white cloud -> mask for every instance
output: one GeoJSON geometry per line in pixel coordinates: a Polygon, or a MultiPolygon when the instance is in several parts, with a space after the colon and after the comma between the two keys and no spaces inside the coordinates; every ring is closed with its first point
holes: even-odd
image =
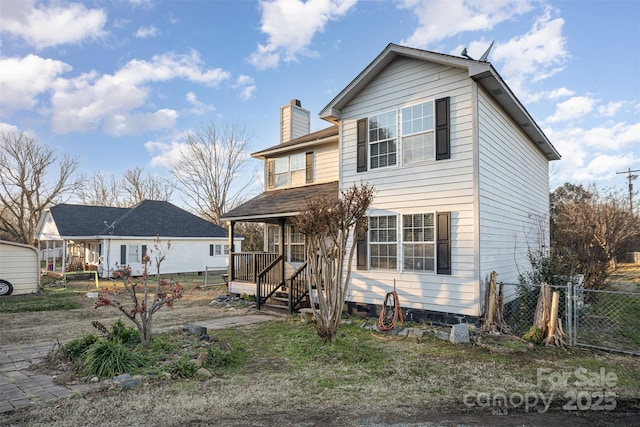
{"type": "Polygon", "coordinates": [[[248,61],[258,69],[276,68],[281,60],[288,62],[295,61],[299,55],[314,56],[314,52],[308,49],[315,34],[324,30],[325,26],[329,21],[338,19],[346,14],[351,7],[355,5],[356,0],[309,0],[305,2],[300,0],[272,0],[261,2],[262,18],[261,31],[268,36],[267,44],[258,44],[257,48],[250,56],[248,61]]]}
{"type": "Polygon", "coordinates": [[[253,95],[257,88],[254,83],[254,79],[252,77],[244,75],[239,75],[233,87],[240,89],[240,97],[245,100],[250,99],[253,95]]]}
{"type": "Polygon", "coordinates": [[[56,2],[52,4],[36,6],[34,1],[15,1],[5,5],[0,16],[0,30],[21,38],[31,45],[38,49],[65,44],[79,43],[88,39],[92,40],[107,35],[104,29],[107,19],[107,13],[101,9],[87,9],[83,4],[73,3],[62,5],[56,2]]]}
{"type": "Polygon", "coordinates": [[[533,25],[530,31],[523,35],[514,38],[504,43],[497,43],[491,57],[496,63],[501,63],[500,72],[516,95],[525,102],[540,99],[540,94],[529,94],[528,84],[546,79],[563,70],[563,66],[570,57],[566,47],[566,40],[562,33],[565,20],[561,18],[553,18],[554,9],[547,7],[543,15],[539,16],[533,25]]]}
{"type": "Polygon", "coordinates": [[[144,144],[146,149],[152,156],[150,163],[150,167],[159,167],[170,168],[178,160],[185,149],[187,145],[174,141],[169,143],[156,141],[148,141],[144,144]]]}
{"type": "Polygon", "coordinates": [[[53,121],[53,130],[59,133],[93,130],[104,124],[106,131],[119,134],[125,131],[134,131],[133,127],[121,124],[124,116],[125,123],[138,119],[146,129],[151,129],[154,125],[162,129],[172,120],[163,112],[162,119],[158,119],[157,112],[151,116],[132,113],[137,109],[143,107],[151,91],[150,84],[180,78],[214,87],[230,77],[229,73],[218,68],[212,69],[203,69],[201,61],[196,51],[186,55],[178,55],[172,53],[154,56],[150,61],[133,59],[114,74],[99,75],[95,72],[83,74],[73,79],[57,81],[52,99],[53,121]]]}
{"type": "Polygon", "coordinates": [[[152,113],[128,114],[122,114],[116,113],[106,118],[104,125],[105,132],[114,135],[139,134],[149,130],[166,129],[174,128],[178,114],[175,110],[169,109],[162,109],[152,113]]]}
{"type": "Polygon", "coordinates": [[[415,15],[419,22],[419,26],[408,39],[404,39],[401,43],[416,47],[426,48],[431,44],[445,39],[463,32],[472,31],[485,31],[490,30],[496,25],[506,20],[510,20],[531,10],[530,2],[521,0],[485,1],[455,0],[440,1],[424,0],[404,0],[398,4],[398,8],[410,9],[415,15]]]}
{"type": "Polygon", "coordinates": [[[30,54],[22,58],[0,58],[0,90],[1,96],[0,107],[1,111],[8,111],[33,108],[38,103],[37,96],[45,92],[49,91],[60,74],[72,70],[71,66],[61,61],[42,58],[36,55],[30,54]]]}
{"type": "Polygon", "coordinates": [[[135,34],[134,33],[135,37],[140,38],[144,38],[155,37],[160,34],[159,33],[159,29],[152,25],[150,26],[145,26],[138,28],[135,34]]]}
{"type": "Polygon", "coordinates": [[[621,101],[617,101],[619,102],[610,102],[606,105],[598,107],[598,113],[603,116],[608,117],[612,117],[616,115],[624,105],[625,103],[621,101]]]}
{"type": "Polygon", "coordinates": [[[2,122],[0,122],[0,133],[4,134],[5,133],[19,133],[19,128],[15,126],[8,123],[2,122]]]}
{"type": "Polygon", "coordinates": [[[587,129],[575,127],[560,129],[545,128],[545,133],[553,143],[563,157],[561,161],[553,164],[559,165],[556,170],[559,183],[568,182],[587,182],[612,178],[616,171],[622,170],[640,160],[632,151],[636,145],[640,143],[640,123],[629,124],[625,123],[615,123],[608,126],[602,125],[587,129]]]}
{"type": "Polygon", "coordinates": [[[558,88],[547,92],[546,96],[548,99],[552,99],[565,98],[574,95],[574,91],[571,90],[563,87],[562,88],[558,88]]]}
{"type": "Polygon", "coordinates": [[[192,92],[188,92],[186,95],[186,101],[194,107],[189,110],[190,114],[201,115],[208,111],[214,111],[215,107],[212,105],[206,104],[198,100],[196,95],[192,92]]]}
{"type": "Polygon", "coordinates": [[[571,98],[566,101],[556,104],[556,110],[554,114],[546,119],[545,121],[551,123],[567,121],[578,119],[593,111],[595,103],[595,100],[589,97],[583,96],[577,96],[571,98]]]}

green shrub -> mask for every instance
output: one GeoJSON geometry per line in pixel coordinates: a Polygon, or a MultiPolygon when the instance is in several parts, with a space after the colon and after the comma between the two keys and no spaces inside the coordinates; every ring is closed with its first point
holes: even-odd
{"type": "Polygon", "coordinates": [[[71,361],[80,361],[84,352],[99,339],[95,334],[89,334],[80,338],[72,340],[65,345],[64,349],[68,356],[71,361]]]}
{"type": "Polygon", "coordinates": [[[176,361],[171,367],[170,372],[175,375],[185,378],[189,378],[194,376],[197,370],[196,366],[194,365],[188,357],[183,357],[176,361]]]}
{"type": "Polygon", "coordinates": [[[526,341],[533,343],[537,345],[541,345],[543,343],[544,339],[544,332],[542,329],[535,326],[532,326],[527,333],[524,334],[522,338],[526,341]]]}
{"type": "Polygon", "coordinates": [[[108,341],[103,339],[99,339],[85,351],[82,360],[82,364],[85,374],[90,375],[96,375],[100,377],[110,377],[121,374],[133,372],[144,363],[142,357],[130,351],[121,343],[117,341],[108,341]]]}
{"type": "Polygon", "coordinates": [[[118,319],[116,322],[111,325],[110,336],[112,340],[121,342],[123,344],[136,344],[140,342],[140,335],[139,331],[135,328],[126,326],[122,320],[118,319]]]}

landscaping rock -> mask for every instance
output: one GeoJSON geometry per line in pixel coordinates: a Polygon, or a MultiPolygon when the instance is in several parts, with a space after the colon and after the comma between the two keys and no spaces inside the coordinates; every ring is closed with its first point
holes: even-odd
{"type": "Polygon", "coordinates": [[[118,382],[118,388],[123,389],[129,389],[137,387],[141,385],[141,381],[138,379],[133,377],[128,379],[118,382]]]}
{"type": "Polygon", "coordinates": [[[124,381],[129,379],[133,377],[129,374],[127,373],[116,376],[115,375],[112,379],[113,381],[118,382],[124,381]]]}
{"type": "Polygon", "coordinates": [[[442,340],[449,340],[450,338],[450,334],[446,332],[442,331],[435,331],[435,335],[437,339],[438,338],[442,340]]]}
{"type": "Polygon", "coordinates": [[[415,328],[406,328],[404,329],[397,334],[400,336],[405,336],[409,338],[419,338],[423,337],[425,332],[423,329],[415,328]]]}
{"type": "Polygon", "coordinates": [[[206,352],[200,352],[197,358],[191,361],[197,368],[201,368],[202,366],[206,361],[208,357],[208,353],[206,352]]]}
{"type": "Polygon", "coordinates": [[[232,348],[230,344],[227,339],[223,339],[221,340],[220,340],[218,345],[222,351],[228,352],[232,351],[232,348]]]}
{"type": "Polygon", "coordinates": [[[205,377],[209,378],[213,376],[212,375],[210,371],[205,368],[201,368],[196,371],[196,375],[205,377]]]}
{"type": "Polygon", "coordinates": [[[193,323],[189,323],[189,324],[184,325],[183,330],[191,334],[199,336],[205,335],[207,332],[207,328],[193,323]]]}
{"type": "Polygon", "coordinates": [[[463,343],[467,343],[470,341],[469,334],[469,329],[467,324],[462,323],[460,324],[453,325],[451,331],[449,340],[454,344],[463,343]]]}

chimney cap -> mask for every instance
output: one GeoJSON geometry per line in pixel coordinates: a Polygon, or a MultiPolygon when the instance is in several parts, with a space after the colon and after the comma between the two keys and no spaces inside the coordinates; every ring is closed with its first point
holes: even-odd
{"type": "Polygon", "coordinates": [[[298,107],[301,107],[301,101],[297,99],[292,99],[290,102],[290,104],[294,105],[298,107]]]}

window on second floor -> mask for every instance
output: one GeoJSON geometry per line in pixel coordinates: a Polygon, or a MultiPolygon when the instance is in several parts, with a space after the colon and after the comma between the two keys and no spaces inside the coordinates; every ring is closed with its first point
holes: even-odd
{"type": "Polygon", "coordinates": [[[273,188],[294,186],[298,186],[313,182],[313,152],[299,153],[267,160],[267,178],[268,188],[273,188]]]}
{"type": "Polygon", "coordinates": [[[450,98],[446,97],[422,103],[401,108],[399,114],[395,111],[378,114],[357,120],[356,129],[356,171],[361,172],[394,165],[399,163],[408,164],[425,161],[434,161],[450,159],[451,155],[450,133],[451,129],[450,98]],[[398,151],[401,151],[401,160],[398,160],[398,151]]]}
{"type": "Polygon", "coordinates": [[[368,117],[368,130],[370,150],[370,165],[371,169],[395,165],[397,160],[396,145],[397,128],[396,117],[396,112],[394,111],[368,117]]]}
{"type": "Polygon", "coordinates": [[[435,155],[434,136],[434,121],[433,102],[429,101],[424,103],[404,108],[401,110],[402,124],[402,153],[403,163],[408,164],[428,160],[434,160],[435,155]]]}

